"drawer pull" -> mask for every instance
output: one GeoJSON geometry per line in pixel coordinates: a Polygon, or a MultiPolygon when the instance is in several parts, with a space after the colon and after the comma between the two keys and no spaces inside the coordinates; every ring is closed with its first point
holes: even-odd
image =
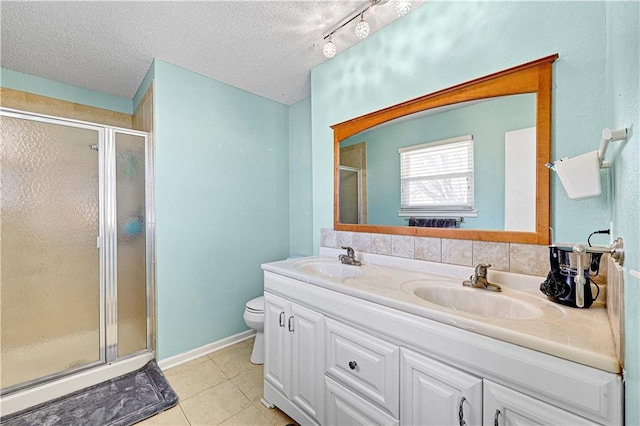
{"type": "Polygon", "coordinates": [[[466,424],[465,420],[464,419],[463,404],[466,400],[466,398],[464,397],[462,397],[459,404],[458,414],[459,420],[459,426],[465,426],[466,424]]]}
{"type": "Polygon", "coordinates": [[[499,426],[499,422],[498,420],[499,416],[501,413],[499,409],[496,409],[494,419],[494,426],[499,426]]]}
{"type": "Polygon", "coordinates": [[[293,322],[294,316],[290,316],[288,322],[288,328],[289,332],[293,332],[294,330],[293,326],[293,322]]]}
{"type": "Polygon", "coordinates": [[[348,364],[351,370],[355,370],[355,369],[357,366],[357,362],[355,361],[350,361],[348,364]]]}
{"type": "Polygon", "coordinates": [[[284,327],[285,325],[285,313],[284,311],[280,313],[279,318],[279,325],[280,327],[284,327]]]}

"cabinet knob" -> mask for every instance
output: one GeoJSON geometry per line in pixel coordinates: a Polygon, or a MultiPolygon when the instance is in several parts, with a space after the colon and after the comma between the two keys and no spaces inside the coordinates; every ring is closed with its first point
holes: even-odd
{"type": "Polygon", "coordinates": [[[459,404],[458,412],[459,422],[459,426],[466,426],[466,423],[464,419],[463,404],[466,400],[466,398],[464,397],[462,397],[459,404]]]}
{"type": "Polygon", "coordinates": [[[499,426],[499,422],[498,420],[499,416],[501,413],[499,409],[496,409],[494,419],[494,426],[499,426]]]}
{"type": "Polygon", "coordinates": [[[350,369],[355,370],[355,369],[357,366],[357,362],[355,361],[351,361],[347,364],[349,365],[350,369]]]}

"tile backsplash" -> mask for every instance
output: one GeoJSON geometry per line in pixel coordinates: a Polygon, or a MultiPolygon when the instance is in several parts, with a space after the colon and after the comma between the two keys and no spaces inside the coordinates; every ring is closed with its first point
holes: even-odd
{"type": "Polygon", "coordinates": [[[549,269],[549,252],[547,246],[497,242],[491,242],[425,237],[341,231],[325,228],[321,232],[321,246],[329,248],[339,248],[343,246],[350,246],[357,252],[361,252],[466,266],[474,266],[479,263],[488,263],[492,264],[492,269],[529,275],[546,276],[549,269]]]}

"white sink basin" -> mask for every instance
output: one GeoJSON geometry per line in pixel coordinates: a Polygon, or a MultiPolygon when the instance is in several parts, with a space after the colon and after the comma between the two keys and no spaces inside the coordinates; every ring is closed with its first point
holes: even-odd
{"type": "Polygon", "coordinates": [[[491,292],[487,290],[463,287],[439,286],[427,286],[418,288],[413,291],[414,295],[428,302],[447,308],[485,317],[490,317],[506,319],[530,319],[542,316],[543,312],[535,305],[509,296],[502,293],[491,292]]]}
{"type": "Polygon", "coordinates": [[[341,264],[337,260],[333,261],[309,261],[300,263],[294,265],[294,268],[304,272],[318,275],[331,278],[352,278],[361,276],[363,274],[361,267],[357,266],[341,264]]]}

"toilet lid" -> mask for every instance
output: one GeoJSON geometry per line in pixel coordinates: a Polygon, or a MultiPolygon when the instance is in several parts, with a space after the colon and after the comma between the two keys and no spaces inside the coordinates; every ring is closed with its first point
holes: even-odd
{"type": "Polygon", "coordinates": [[[264,312],[264,296],[262,296],[252,299],[246,303],[246,308],[251,311],[258,312],[264,312]]]}

